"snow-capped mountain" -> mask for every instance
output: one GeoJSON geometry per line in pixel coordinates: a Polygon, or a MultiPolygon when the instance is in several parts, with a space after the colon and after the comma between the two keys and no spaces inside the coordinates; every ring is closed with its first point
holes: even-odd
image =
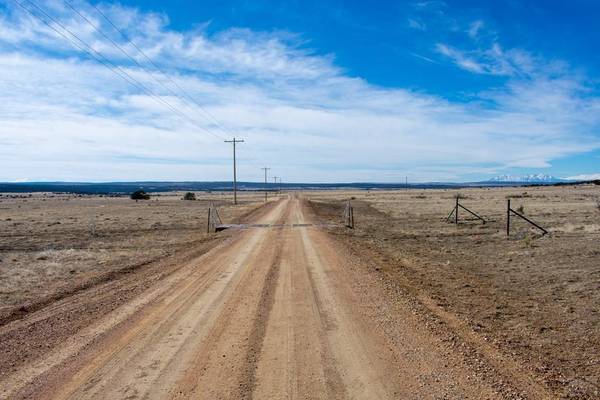
{"type": "Polygon", "coordinates": [[[555,177],[551,175],[545,174],[539,173],[541,174],[530,174],[521,176],[503,175],[498,176],[490,179],[489,182],[509,182],[532,183],[554,183],[563,182],[566,180],[559,178],[555,177]]]}

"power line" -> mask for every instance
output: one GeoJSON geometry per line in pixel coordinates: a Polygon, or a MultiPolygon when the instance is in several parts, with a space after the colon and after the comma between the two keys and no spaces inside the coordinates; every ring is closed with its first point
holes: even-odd
{"type": "MultiPolygon", "coordinates": [[[[91,5],[120,35],[140,53],[144,58],[172,84],[189,100],[195,104],[202,112],[224,132],[234,135],[231,131],[222,126],[216,118],[182,87],[173,79],[167,74],[161,71],[161,68],[121,29],[103,12],[95,4],[91,3],[91,5]]],[[[134,58],[134,62],[141,67],[141,66],[134,58]]],[[[71,5],[70,7],[79,14],[71,5]]],[[[107,36],[103,33],[102,33],[105,37],[107,36]]],[[[68,1],[65,2],[69,5],[68,1]]],[[[109,40],[114,43],[110,38],[109,40]]]]}
{"type": "Polygon", "coordinates": [[[65,0],[64,3],[72,10],[78,15],[93,28],[96,32],[100,34],[105,38],[116,48],[120,51],[128,58],[132,61],[140,68],[155,80],[159,85],[166,90],[175,97],[180,97],[174,91],[163,84],[160,80],[156,78],[152,72],[147,69],[141,64],[132,56],[121,46],[106,34],[91,21],[83,14],[74,7],[69,1],[65,0]]]}
{"type": "MultiPolygon", "coordinates": [[[[160,86],[176,97],[182,97],[158,79],[153,72],[148,69],[139,62],[120,45],[109,36],[100,28],[91,21],[82,13],[74,7],[70,1],[64,0],[65,4],[86,22],[97,32],[105,38],[128,58],[144,71],[150,75],[160,86]]],[[[130,43],[148,60],[160,71],[158,67],[149,57],[122,32],[116,28],[115,24],[94,5],[94,8],[130,43]]],[[[222,131],[226,132],[224,128],[219,124],[213,116],[203,109],[201,105],[192,99],[192,100],[200,109],[205,115],[208,115],[211,122],[218,126],[222,131]]],[[[180,86],[167,75],[161,72],[161,74],[177,86],[180,86]]],[[[186,95],[187,98],[192,98],[188,95],[186,95]]]]}
{"type": "MultiPolygon", "coordinates": [[[[30,0],[25,0],[34,7],[49,20],[60,27],[62,31],[58,29],[45,19],[37,15],[22,3],[16,0],[16,4],[34,18],[40,21],[66,40],[72,45],[101,64],[133,86],[147,94],[156,101],[164,105],[181,118],[190,122],[201,130],[223,140],[224,138],[198,124],[191,118],[160,97],[118,65],[114,63],[70,30],[58,20],[50,15],[42,8],[30,0]],[[72,38],[67,36],[66,31],[72,38]]],[[[117,43],[108,36],[85,16],[72,6],[68,0],[64,3],[89,24],[96,31],[108,40],[127,57],[147,73],[166,90],[177,97],[179,97],[174,91],[166,86],[117,43]]],[[[233,140],[224,140],[228,143],[233,143],[234,195],[234,204],[237,204],[236,154],[236,143],[244,142],[244,140],[238,140],[234,136],[233,140]]],[[[162,73],[165,77],[177,87],[190,99],[224,131],[225,130],[212,114],[202,108],[200,104],[183,90],[169,75],[162,73]]],[[[93,5],[100,14],[154,66],[160,71],[157,65],[134,43],[107,18],[97,7],[93,5]]],[[[266,175],[267,169],[265,169],[265,186],[266,184],[266,175]]],[[[265,191],[265,201],[268,196],[265,191]]]]}
{"type": "MultiPolygon", "coordinates": [[[[157,72],[181,92],[181,96],[156,78],[155,74],[144,66],[134,57],[120,45],[107,35],[101,28],[97,26],[73,6],[72,2],[68,0],[64,0],[65,4],[89,24],[95,31],[99,33],[108,40],[128,58],[152,77],[155,81],[172,94],[177,97],[182,97],[194,103],[203,114],[223,132],[235,137],[235,133],[225,127],[207,110],[192,96],[168,74],[162,71],[160,66],[155,63],[144,51],[140,46],[139,46],[100,9],[97,5],[90,3],[90,6],[94,8],[99,15],[107,21],[118,34],[130,44],[155,68],[157,72]]],[[[251,144],[249,148],[254,148],[251,144]]]]}
{"type": "Polygon", "coordinates": [[[75,42],[63,33],[54,27],[49,23],[36,15],[30,10],[21,3],[15,0],[16,4],[20,7],[25,11],[35,18],[39,20],[65,39],[80,50],[86,53],[91,57],[116,73],[129,83],[133,85],[138,85],[134,82],[130,81],[128,77],[120,72],[117,67],[108,63],[104,60],[98,57],[91,52],[87,50],[83,47],[75,42]]]}
{"type": "Polygon", "coordinates": [[[133,86],[143,91],[156,101],[163,104],[176,114],[183,119],[188,121],[203,131],[212,135],[220,139],[224,138],[200,125],[195,121],[162,98],[154,93],[143,84],[133,77],[125,70],[108,59],[99,52],[94,49],[86,42],[77,35],[71,31],[63,24],[59,21],[51,16],[40,7],[31,1],[25,0],[33,6],[48,19],[53,22],[78,41],[81,45],[74,41],[47,21],[34,13],[17,0],[14,0],[16,4],[33,17],[39,20],[73,45],[80,50],[84,52],[110,70],[118,75],[127,82],[133,86]]]}

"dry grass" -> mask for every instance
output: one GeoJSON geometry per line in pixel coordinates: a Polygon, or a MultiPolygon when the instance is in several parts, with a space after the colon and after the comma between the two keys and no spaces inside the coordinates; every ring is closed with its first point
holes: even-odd
{"type": "Polygon", "coordinates": [[[568,187],[461,189],[462,204],[490,221],[485,226],[461,210],[459,226],[444,221],[454,206],[456,192],[451,190],[358,192],[321,192],[307,194],[313,199],[323,218],[338,218],[340,200],[353,195],[357,199],[354,203],[356,228],[354,232],[337,231],[356,245],[375,250],[388,266],[387,278],[413,291],[416,297],[425,296],[461,319],[465,324],[509,354],[519,358],[534,371],[542,374],[551,386],[559,388],[565,396],[581,397],[598,395],[600,384],[600,229],[597,198],[600,193],[600,186],[587,185],[568,187]],[[511,236],[507,238],[505,230],[506,198],[511,198],[514,210],[522,207],[528,217],[550,231],[550,235],[542,236],[538,230],[516,217],[511,221],[511,236]]]}
{"type": "Polygon", "coordinates": [[[153,196],[151,200],[135,202],[127,197],[107,197],[48,194],[0,195],[0,318],[16,308],[24,307],[86,283],[104,274],[146,264],[169,255],[178,250],[188,248],[206,239],[206,222],[207,208],[210,202],[216,203],[224,221],[231,221],[259,204],[262,198],[260,194],[243,194],[239,196],[241,205],[234,208],[231,203],[231,193],[196,193],[198,201],[183,201],[181,192],[153,196]]]}

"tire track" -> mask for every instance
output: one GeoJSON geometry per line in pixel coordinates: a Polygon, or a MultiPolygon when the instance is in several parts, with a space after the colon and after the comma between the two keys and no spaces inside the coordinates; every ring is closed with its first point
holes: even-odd
{"type": "Polygon", "coordinates": [[[240,380],[240,390],[238,399],[252,399],[256,386],[256,375],[258,360],[261,355],[268,321],[274,304],[276,288],[280,273],[282,250],[282,241],[278,241],[274,259],[265,278],[254,322],[248,342],[248,347],[244,363],[244,372],[240,380]]]}
{"type": "MultiPolygon", "coordinates": [[[[269,307],[269,281],[276,282],[281,246],[277,244],[279,232],[275,230],[259,230],[257,234],[261,234],[264,238],[254,254],[242,268],[242,275],[226,302],[219,307],[220,311],[215,320],[210,322],[210,330],[202,342],[196,349],[192,362],[173,386],[170,397],[178,399],[226,399],[251,397],[254,384],[253,364],[258,356],[262,342],[262,313],[267,318],[269,307]]],[[[286,201],[279,201],[273,208],[272,214],[277,216],[276,221],[284,220],[288,214],[286,201]]],[[[252,231],[247,231],[249,235],[253,235],[252,231]]]]}

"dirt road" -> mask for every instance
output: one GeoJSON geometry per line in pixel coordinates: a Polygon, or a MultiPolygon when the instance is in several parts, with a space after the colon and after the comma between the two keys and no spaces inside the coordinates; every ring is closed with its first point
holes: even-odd
{"type": "Polygon", "coordinates": [[[376,276],[361,274],[354,259],[331,237],[316,226],[312,226],[301,201],[295,197],[275,202],[256,222],[270,226],[239,230],[204,255],[190,261],[177,271],[158,281],[143,293],[81,330],[39,359],[31,361],[0,381],[0,398],[79,399],[212,399],[355,398],[360,399],[425,398],[503,398],[496,389],[476,376],[465,362],[419,325],[419,321],[407,311],[398,310],[386,302],[376,289],[376,276]]]}

